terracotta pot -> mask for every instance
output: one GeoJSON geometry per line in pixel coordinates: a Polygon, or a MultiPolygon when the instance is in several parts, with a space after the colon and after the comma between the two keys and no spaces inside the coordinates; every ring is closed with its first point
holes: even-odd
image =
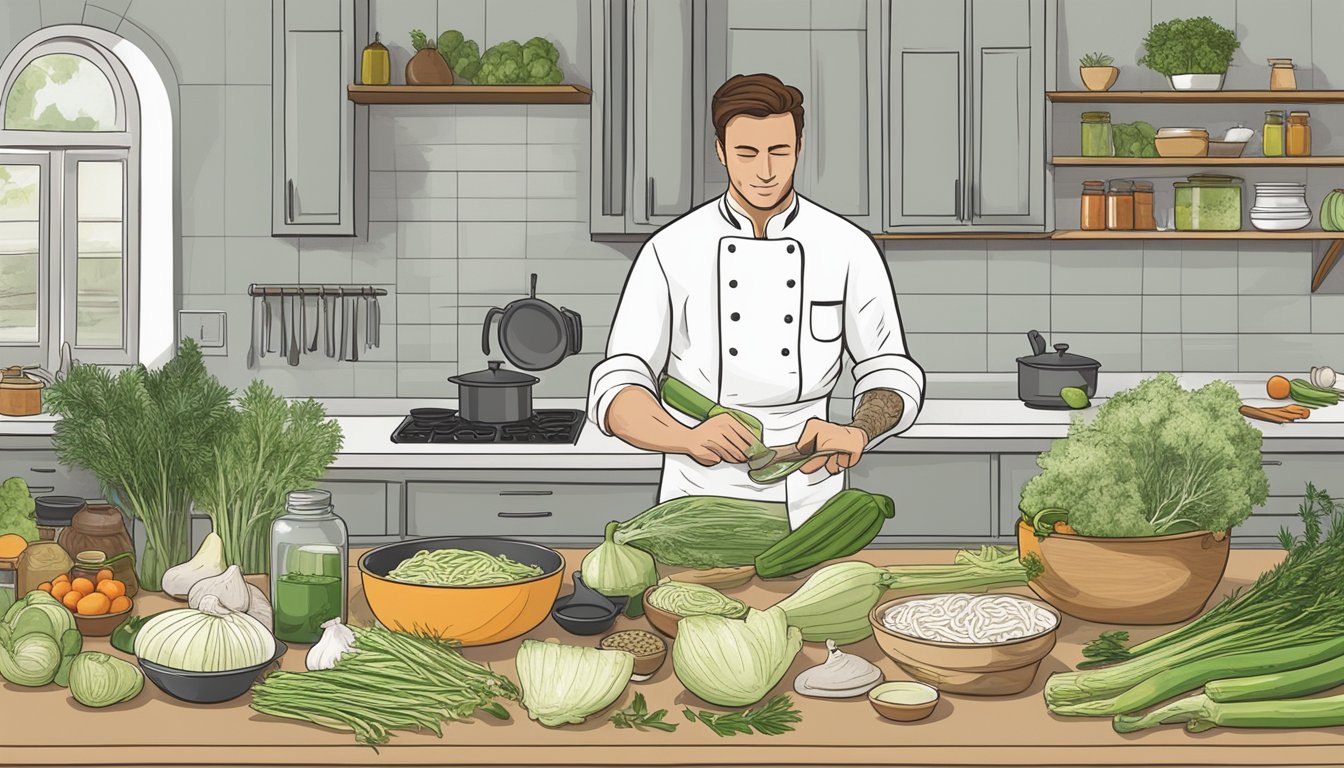
{"type": "Polygon", "coordinates": [[[405,71],[405,77],[407,85],[452,85],[454,81],[452,72],[447,63],[434,47],[420,49],[407,63],[405,71]]]}
{"type": "Polygon", "coordinates": [[[1107,91],[1114,85],[1118,77],[1119,68],[1112,66],[1104,67],[1080,67],[1080,76],[1086,88],[1090,91],[1107,91]]]}
{"type": "Polygon", "coordinates": [[[1054,534],[1039,540],[1025,521],[1019,521],[1018,538],[1020,556],[1037,555],[1045,571],[1029,584],[1038,595],[1067,614],[1093,622],[1135,625],[1159,625],[1183,622],[1200,613],[1220,582],[1229,556],[1230,534],[1199,531],[1163,536],[1127,538],[1108,538],[1054,534]]]}

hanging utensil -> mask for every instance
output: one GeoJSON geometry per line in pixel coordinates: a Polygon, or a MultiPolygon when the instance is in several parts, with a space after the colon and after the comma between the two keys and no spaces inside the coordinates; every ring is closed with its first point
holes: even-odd
{"type": "Polygon", "coordinates": [[[347,358],[346,347],[346,342],[348,335],[348,311],[346,298],[344,290],[341,288],[337,302],[337,306],[340,316],[338,320],[340,331],[339,341],[337,347],[337,359],[344,362],[347,358]]]}
{"type": "Polygon", "coordinates": [[[363,298],[357,295],[351,299],[351,309],[352,315],[351,317],[350,356],[349,360],[356,363],[359,359],[358,325],[359,319],[359,305],[363,298]]]}
{"type": "Polygon", "coordinates": [[[263,341],[260,352],[260,357],[264,358],[268,352],[273,352],[272,345],[273,340],[272,335],[273,310],[271,301],[269,296],[263,296],[262,301],[263,313],[264,317],[263,324],[263,341]]]}
{"type": "Polygon", "coordinates": [[[328,358],[335,358],[335,343],[334,310],[331,309],[331,297],[325,294],[321,296],[322,308],[322,320],[324,332],[324,352],[328,358]]]}
{"type": "MultiPolygon", "coordinates": [[[[320,306],[314,306],[313,315],[313,330],[311,340],[306,351],[311,353],[316,351],[321,328],[320,319],[320,306]]],[[[319,303],[322,301],[322,296],[319,292],[315,297],[319,303]]],[[[306,317],[306,300],[305,302],[305,319],[306,317]]]]}
{"type": "Polygon", "coordinates": [[[299,302],[295,300],[302,297],[297,296],[290,299],[290,310],[291,314],[289,346],[287,360],[288,364],[293,367],[299,364],[300,345],[298,333],[301,318],[299,314],[299,302]]]}
{"type": "Polygon", "coordinates": [[[247,368],[252,369],[257,367],[258,358],[257,356],[258,338],[261,334],[260,309],[257,297],[254,296],[252,301],[251,310],[251,325],[249,341],[249,347],[247,355],[247,368]]]}
{"type": "Polygon", "coordinates": [[[288,325],[285,296],[282,294],[278,296],[280,325],[279,355],[282,357],[287,357],[288,351],[288,325]]]}
{"type": "Polygon", "coordinates": [[[579,352],[582,347],[582,321],[579,314],[566,308],[558,308],[536,296],[537,274],[533,273],[530,279],[530,296],[510,302],[504,307],[494,307],[487,312],[482,329],[482,351],[488,356],[492,356],[490,338],[494,318],[499,317],[499,346],[505,358],[520,369],[531,371],[545,370],[556,366],[566,358],[579,352]]]}
{"type": "Polygon", "coordinates": [[[378,297],[375,293],[372,299],[372,305],[374,317],[374,322],[373,326],[374,332],[374,348],[381,348],[381,309],[378,297]]]}

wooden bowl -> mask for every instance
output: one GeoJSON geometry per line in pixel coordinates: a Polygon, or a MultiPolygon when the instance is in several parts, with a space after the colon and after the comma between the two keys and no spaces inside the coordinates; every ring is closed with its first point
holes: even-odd
{"type": "MultiPolygon", "coordinates": [[[[635,655],[632,675],[646,678],[658,670],[665,661],[668,651],[666,643],[660,640],[661,646],[659,650],[651,653],[635,655]]],[[[603,638],[599,644],[599,648],[607,648],[607,640],[621,633],[617,632],[603,638]]],[[[624,630],[628,632],[634,630],[624,630]]]]}
{"type": "Polygon", "coordinates": [[[674,574],[670,577],[677,581],[712,587],[719,590],[729,589],[745,585],[755,577],[755,568],[751,565],[745,566],[686,570],[674,574]]]}
{"type": "Polygon", "coordinates": [[[1029,584],[1038,595],[1066,614],[1094,622],[1133,625],[1161,625],[1183,622],[1199,614],[1222,579],[1229,554],[1231,533],[1218,534],[1202,531],[1151,537],[1119,538],[1089,537],[1071,534],[1053,534],[1039,540],[1025,521],[1019,521],[1018,538],[1020,556],[1036,555],[1045,570],[1029,584]]]}
{"type": "Polygon", "coordinates": [[[76,626],[80,633],[86,637],[99,637],[108,636],[121,624],[134,608],[134,602],[131,607],[119,612],[99,615],[89,615],[73,614],[76,626]]]}
{"type": "Polygon", "coordinates": [[[940,694],[937,688],[923,683],[903,681],[890,681],[878,685],[868,692],[868,700],[875,711],[884,718],[899,722],[914,722],[928,717],[936,708],[940,699],[940,694]],[[900,690],[913,694],[917,694],[917,698],[924,699],[915,703],[900,703],[882,700],[881,695],[900,690]]]}
{"type": "Polygon", "coordinates": [[[662,609],[652,605],[649,601],[649,596],[658,585],[654,585],[646,590],[641,597],[646,618],[651,626],[660,633],[669,638],[676,638],[677,628],[682,616],[662,609]]]}
{"type": "Polygon", "coordinates": [[[1016,595],[1012,597],[1036,604],[1052,614],[1058,619],[1053,627],[1035,635],[1000,643],[954,643],[926,640],[894,632],[885,626],[883,618],[892,607],[912,600],[927,599],[929,595],[915,595],[888,601],[874,607],[870,613],[870,622],[874,629],[874,636],[883,652],[916,680],[936,687],[943,692],[985,696],[1012,695],[1030,687],[1041,662],[1052,650],[1056,641],[1059,613],[1046,603],[1016,595]]]}

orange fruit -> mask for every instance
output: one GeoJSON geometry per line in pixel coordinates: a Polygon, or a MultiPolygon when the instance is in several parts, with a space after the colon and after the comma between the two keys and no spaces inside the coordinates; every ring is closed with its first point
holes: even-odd
{"type": "Polygon", "coordinates": [[[27,540],[23,536],[12,533],[7,533],[0,536],[0,557],[10,558],[17,557],[27,548],[28,544],[27,540]]]}
{"type": "Polygon", "coordinates": [[[105,595],[100,593],[92,593],[81,598],[77,603],[76,612],[81,615],[102,615],[108,613],[111,605],[111,599],[105,595]]]}
{"type": "Polygon", "coordinates": [[[99,582],[96,588],[96,592],[106,595],[111,600],[126,594],[126,588],[124,583],[115,579],[107,579],[99,582]]]}
{"type": "Polygon", "coordinates": [[[48,590],[55,599],[62,599],[65,595],[71,591],[70,583],[65,582],[60,582],[49,586],[48,590]]]}
{"type": "Polygon", "coordinates": [[[50,593],[53,591],[53,585],[49,582],[42,582],[38,587],[39,590],[50,593]]]}
{"type": "Polygon", "coordinates": [[[78,592],[71,590],[64,595],[61,601],[68,609],[75,611],[82,596],[78,592]]]}
{"type": "Polygon", "coordinates": [[[53,584],[57,583],[66,582],[68,583],[70,580],[68,574],[60,574],[53,580],[53,584]]]}
{"type": "Polygon", "coordinates": [[[88,595],[94,592],[94,584],[88,578],[82,577],[78,577],[71,582],[71,589],[83,595],[88,595]]]}
{"type": "Polygon", "coordinates": [[[128,597],[122,595],[112,599],[108,613],[119,613],[127,610],[132,607],[132,600],[128,597]]]}
{"type": "Polygon", "coordinates": [[[95,579],[95,583],[100,583],[106,580],[113,578],[113,571],[109,568],[103,568],[97,572],[95,579]]]}

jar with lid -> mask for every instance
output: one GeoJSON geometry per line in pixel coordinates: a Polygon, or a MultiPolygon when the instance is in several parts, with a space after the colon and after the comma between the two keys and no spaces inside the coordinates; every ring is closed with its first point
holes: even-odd
{"type": "Polygon", "coordinates": [[[43,382],[31,376],[26,372],[38,366],[15,366],[0,370],[0,415],[13,416],[31,416],[40,414],[42,409],[42,391],[45,386],[43,382]]]}
{"type": "Polygon", "coordinates": [[[1111,230],[1133,230],[1135,226],[1135,208],[1134,185],[1132,181],[1126,180],[1112,180],[1108,186],[1106,201],[1106,229],[1111,230]]]}
{"type": "Polygon", "coordinates": [[[375,39],[363,49],[361,59],[361,85],[387,85],[390,81],[390,57],[389,50],[381,43],[379,33],[375,32],[375,39]]]}
{"type": "Polygon", "coordinates": [[[329,492],[321,490],[292,491],[287,496],[286,513],[272,525],[270,587],[275,637],[288,642],[314,643],[322,636],[322,623],[335,618],[345,619],[348,546],[346,525],[335,513],[329,492]]]}
{"type": "Polygon", "coordinates": [[[1268,62],[1271,67],[1269,89],[1274,90],[1296,90],[1297,86],[1293,61],[1291,58],[1269,58],[1268,62]]]}
{"type": "Polygon", "coordinates": [[[1085,230],[1104,230],[1106,226],[1106,185],[1104,181],[1096,180],[1088,180],[1083,182],[1083,188],[1080,203],[1080,229],[1085,230]]]}
{"type": "Polygon", "coordinates": [[[1287,156],[1302,157],[1311,156],[1311,130],[1309,122],[1309,113],[1304,111],[1289,112],[1286,130],[1285,148],[1287,156]]]}
{"type": "Polygon", "coordinates": [[[1156,222],[1154,210],[1154,187],[1152,182],[1146,181],[1134,181],[1133,186],[1134,214],[1134,230],[1156,230],[1156,222]]]}
{"type": "Polygon", "coordinates": [[[75,553],[74,564],[69,572],[71,580],[81,577],[85,578],[96,584],[98,572],[104,568],[107,557],[105,552],[98,550],[86,550],[75,553]]]}
{"type": "Polygon", "coordinates": [[[1082,156],[1089,157],[1110,157],[1114,155],[1112,127],[1110,112],[1082,112],[1081,136],[1082,140],[1082,156]]]}
{"type": "Polygon", "coordinates": [[[1286,117],[1283,111],[1271,110],[1265,112],[1265,120],[1262,131],[1263,145],[1263,156],[1268,157],[1283,157],[1285,152],[1285,127],[1286,117]]]}
{"type": "Polygon", "coordinates": [[[102,552],[105,556],[101,567],[111,568],[114,578],[125,583],[127,596],[134,596],[138,591],[138,581],[136,577],[134,548],[120,508],[110,504],[90,504],[74,515],[70,527],[61,532],[56,542],[73,555],[88,551],[102,552]]]}

